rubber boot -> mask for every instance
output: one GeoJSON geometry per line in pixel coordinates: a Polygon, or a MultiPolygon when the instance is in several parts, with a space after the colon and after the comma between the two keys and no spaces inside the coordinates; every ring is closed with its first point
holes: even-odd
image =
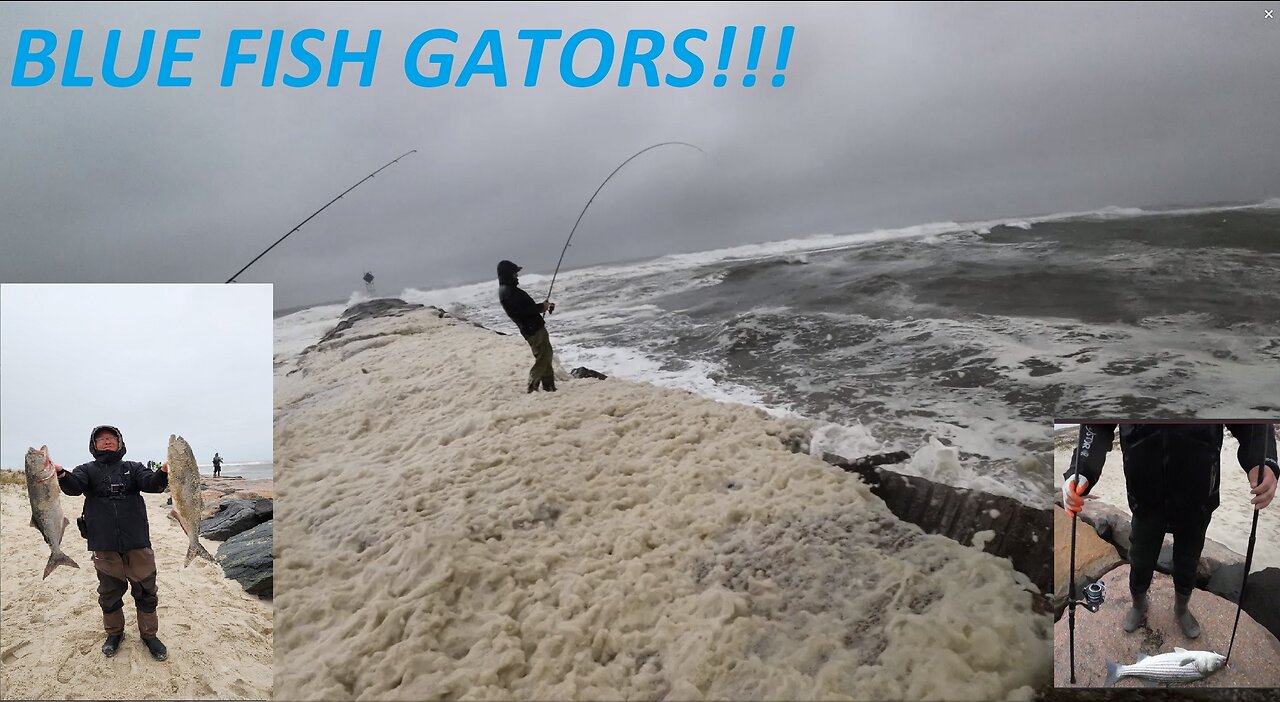
{"type": "Polygon", "coordinates": [[[532,393],[539,390],[539,379],[532,379],[528,384],[527,389],[527,393],[532,393]]]}
{"type": "Polygon", "coordinates": [[[116,656],[117,651],[124,636],[121,632],[120,634],[109,634],[101,649],[103,654],[108,657],[116,656]]]}
{"type": "Polygon", "coordinates": [[[1123,627],[1126,632],[1133,632],[1145,622],[1148,606],[1147,595],[1146,591],[1141,593],[1131,593],[1133,597],[1133,604],[1127,613],[1123,622],[1123,627]]]}
{"type": "Polygon", "coordinates": [[[165,661],[167,658],[167,647],[157,638],[147,638],[143,640],[153,657],[158,661],[165,661]]]}
{"type": "Polygon", "coordinates": [[[1194,639],[1199,637],[1201,631],[1199,623],[1189,611],[1188,606],[1190,595],[1183,595],[1175,593],[1175,606],[1174,610],[1179,626],[1186,637],[1194,639]]]}
{"type": "Polygon", "coordinates": [[[557,391],[554,376],[544,376],[542,379],[542,387],[544,391],[553,392],[557,391]]]}

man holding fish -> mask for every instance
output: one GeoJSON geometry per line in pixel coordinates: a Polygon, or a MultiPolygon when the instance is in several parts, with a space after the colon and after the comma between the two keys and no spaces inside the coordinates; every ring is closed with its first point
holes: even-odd
{"type": "Polygon", "coordinates": [[[115,655],[124,636],[123,595],[132,587],[140,636],[153,657],[162,661],[167,658],[167,648],[158,638],[156,565],[151,543],[145,503],[140,492],[161,493],[168,484],[168,465],[163,463],[156,472],[137,462],[122,460],[126,450],[120,429],[103,425],[91,431],[89,448],[94,460],[67,471],[51,462],[62,492],[70,496],[85,495],[84,515],[88,545],[99,581],[98,592],[107,637],[101,651],[108,657],[115,655]]]}

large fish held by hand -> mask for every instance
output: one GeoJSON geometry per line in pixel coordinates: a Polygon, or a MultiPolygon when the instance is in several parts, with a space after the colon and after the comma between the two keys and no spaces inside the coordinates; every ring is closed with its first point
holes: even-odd
{"type": "Polygon", "coordinates": [[[1225,657],[1212,651],[1189,651],[1176,646],[1174,651],[1154,656],[1144,656],[1132,665],[1120,665],[1113,661],[1107,660],[1107,675],[1105,686],[1110,687],[1119,679],[1125,677],[1134,677],[1146,680],[1149,687],[1157,683],[1190,683],[1206,678],[1225,665],[1225,657]]]}
{"type": "Polygon", "coordinates": [[[46,579],[57,566],[64,565],[79,568],[78,564],[61,550],[61,542],[69,521],[64,514],[60,502],[61,492],[54,468],[48,457],[47,445],[38,450],[33,448],[28,449],[25,460],[25,472],[28,493],[32,509],[32,525],[40,531],[52,551],[42,576],[46,579]]]}
{"type": "Polygon", "coordinates": [[[216,562],[215,558],[199,543],[199,533],[200,519],[203,506],[198,468],[194,454],[187,442],[181,436],[171,435],[168,443],[167,463],[169,478],[169,485],[174,507],[171,516],[175,517],[189,537],[189,546],[184,564],[185,568],[197,555],[205,558],[212,562],[216,562]]]}

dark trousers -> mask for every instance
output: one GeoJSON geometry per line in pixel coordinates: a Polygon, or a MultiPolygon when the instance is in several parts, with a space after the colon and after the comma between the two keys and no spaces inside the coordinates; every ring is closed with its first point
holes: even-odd
{"type": "Polygon", "coordinates": [[[156,567],[153,549],[145,548],[124,552],[94,551],[93,561],[99,582],[98,591],[104,626],[107,634],[121,634],[124,630],[123,595],[131,589],[134,600],[140,636],[145,639],[155,638],[158,633],[156,567]]]}
{"type": "Polygon", "coordinates": [[[1149,588],[1165,534],[1171,532],[1173,536],[1173,575],[1175,590],[1179,595],[1189,596],[1195,586],[1197,566],[1204,545],[1209,519],[1208,515],[1170,520],[1164,513],[1149,513],[1133,514],[1130,553],[1130,593],[1145,593],[1149,588]]]}

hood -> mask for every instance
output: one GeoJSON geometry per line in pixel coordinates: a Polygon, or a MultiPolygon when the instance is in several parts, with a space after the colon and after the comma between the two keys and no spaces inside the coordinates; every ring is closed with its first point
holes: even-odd
{"type": "Polygon", "coordinates": [[[108,425],[101,425],[92,429],[89,439],[89,450],[97,462],[102,463],[112,463],[120,461],[126,453],[126,449],[122,434],[118,428],[108,425]],[[101,430],[108,430],[115,434],[117,438],[119,446],[117,450],[113,451],[101,451],[94,448],[94,438],[101,430]]]}
{"type": "Polygon", "coordinates": [[[507,285],[518,285],[518,272],[523,268],[508,260],[503,260],[498,263],[497,268],[497,276],[500,284],[507,285]]]}

